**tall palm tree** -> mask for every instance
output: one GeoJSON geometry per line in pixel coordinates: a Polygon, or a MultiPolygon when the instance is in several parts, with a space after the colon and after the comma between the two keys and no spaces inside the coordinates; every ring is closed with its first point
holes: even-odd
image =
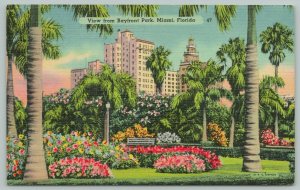
{"type": "Polygon", "coordinates": [[[162,94],[162,87],[166,74],[166,70],[168,70],[171,66],[172,65],[171,61],[168,60],[168,56],[172,53],[170,51],[166,49],[162,46],[160,46],[152,50],[151,55],[147,58],[146,65],[147,69],[150,69],[152,73],[152,76],[156,85],[156,93],[158,94],[162,94]]]}
{"type": "Polygon", "coordinates": [[[223,78],[222,74],[223,66],[217,65],[214,61],[210,60],[207,63],[193,62],[191,64],[187,69],[187,72],[183,79],[189,88],[187,92],[180,93],[173,98],[172,103],[172,108],[177,108],[184,104],[188,102],[193,102],[196,109],[201,111],[203,119],[202,129],[202,141],[205,142],[207,141],[207,129],[206,131],[207,125],[206,114],[207,104],[209,100],[218,101],[222,97],[227,95],[227,91],[219,86],[218,88],[218,83],[222,82],[224,78],[223,78]]]}
{"type": "Polygon", "coordinates": [[[98,74],[90,74],[83,78],[81,82],[77,86],[74,90],[72,96],[72,100],[75,104],[77,108],[81,107],[85,102],[94,97],[101,96],[104,102],[110,102],[112,105],[112,109],[116,108],[117,110],[120,106],[125,105],[133,106],[136,102],[136,97],[135,82],[132,77],[127,74],[123,73],[120,74],[113,72],[112,68],[108,65],[104,65],[102,71],[98,74]]]}
{"type": "MultiPolygon", "coordinates": [[[[246,60],[246,64],[245,97],[246,105],[245,103],[246,113],[245,118],[246,130],[245,141],[244,145],[243,166],[242,170],[249,172],[257,172],[261,171],[261,166],[259,140],[259,119],[258,115],[259,105],[259,82],[257,56],[257,45],[256,22],[256,13],[263,7],[256,5],[248,5],[248,14],[247,37],[246,60]]],[[[236,6],[228,5],[217,5],[214,7],[214,11],[220,30],[223,31],[229,29],[232,17],[235,16],[236,10],[236,6]]],[[[185,5],[179,7],[179,16],[192,16],[199,12],[200,8],[207,8],[207,6],[193,5],[185,5]]]]}
{"type": "Polygon", "coordinates": [[[230,68],[226,72],[226,76],[229,83],[231,87],[231,91],[233,96],[233,104],[231,108],[231,125],[230,130],[229,147],[233,147],[234,137],[234,132],[236,120],[241,114],[241,110],[239,107],[240,103],[239,98],[245,86],[245,71],[246,51],[244,39],[236,38],[234,39],[229,39],[229,42],[226,44],[222,44],[216,54],[222,64],[223,62],[226,67],[230,59],[231,64],[230,68]]]}
{"type": "MultiPolygon", "coordinates": [[[[292,52],[293,52],[293,48],[294,44],[293,39],[293,31],[286,26],[282,24],[278,23],[276,23],[271,27],[269,27],[260,34],[260,41],[262,44],[261,52],[265,53],[269,53],[269,59],[272,65],[274,65],[275,69],[275,77],[278,77],[278,71],[280,63],[284,62],[285,56],[285,50],[292,52]]],[[[275,116],[274,131],[276,136],[278,136],[278,113],[279,112],[275,111],[275,116]]],[[[277,94],[278,92],[278,87],[275,83],[275,90],[277,94]]]]}
{"type": "MultiPolygon", "coordinates": [[[[28,119],[29,135],[29,149],[28,151],[30,158],[27,163],[24,178],[32,180],[47,179],[47,171],[45,167],[45,162],[42,139],[42,82],[42,42],[41,19],[41,6],[37,5],[31,5],[30,16],[29,49],[28,53],[29,59],[28,67],[27,84],[28,119]],[[35,147],[36,152],[33,151],[35,147]],[[43,173],[40,176],[39,173],[43,173]]],[[[67,9],[72,10],[74,19],[76,20],[80,17],[88,16],[93,17],[108,17],[109,15],[107,7],[103,5],[73,5],[71,6],[63,6],[67,9]]],[[[144,5],[130,10],[123,14],[130,14],[134,16],[138,16],[141,14],[145,16],[156,16],[157,6],[152,6],[144,5]]],[[[112,34],[112,26],[110,25],[100,24],[102,25],[87,25],[87,30],[92,31],[97,31],[101,35],[112,34]]],[[[50,6],[45,6],[48,11],[50,6]]],[[[129,10],[125,8],[121,10],[129,10]]]]}
{"type": "Polygon", "coordinates": [[[38,5],[31,5],[30,12],[29,42],[28,54],[28,58],[27,89],[27,97],[28,119],[28,141],[28,157],[24,177],[25,180],[40,180],[48,178],[43,147],[42,128],[42,79],[41,75],[42,71],[42,38],[41,15],[41,7],[38,5]]]}

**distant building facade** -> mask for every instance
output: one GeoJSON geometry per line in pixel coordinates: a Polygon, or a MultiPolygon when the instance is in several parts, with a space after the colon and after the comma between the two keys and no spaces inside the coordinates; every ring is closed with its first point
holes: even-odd
{"type": "Polygon", "coordinates": [[[164,82],[162,86],[162,95],[175,95],[179,93],[179,76],[177,71],[168,71],[167,70],[166,75],[164,82]]]}
{"type": "Polygon", "coordinates": [[[74,88],[82,79],[85,76],[89,73],[97,74],[97,73],[101,72],[103,65],[104,64],[99,61],[101,60],[96,60],[94,61],[88,62],[88,68],[75,69],[71,70],[71,88],[74,88]]]}
{"type": "MultiPolygon", "coordinates": [[[[123,31],[119,31],[114,43],[104,44],[104,62],[114,67],[116,73],[126,73],[132,76],[136,82],[136,92],[144,92],[147,94],[156,94],[156,86],[150,70],[146,68],[146,62],[152,51],[155,47],[154,43],[150,41],[136,38],[132,32],[128,30],[123,31]]],[[[181,63],[178,71],[166,71],[166,75],[162,87],[162,95],[175,95],[181,92],[185,92],[188,90],[187,86],[182,79],[186,72],[187,68],[191,63],[193,61],[199,61],[199,54],[196,49],[195,40],[189,37],[186,49],[183,55],[184,59],[181,63]]],[[[103,65],[99,60],[88,62],[88,68],[77,69],[71,70],[71,87],[74,88],[80,81],[83,77],[89,73],[97,73],[101,72],[103,65]]]]}
{"type": "Polygon", "coordinates": [[[144,92],[148,94],[155,94],[155,84],[152,76],[151,71],[146,68],[146,63],[147,59],[151,54],[152,49],[154,49],[155,45],[154,43],[149,41],[136,38],[132,32],[127,30],[120,32],[119,30],[117,38],[114,43],[109,44],[105,44],[104,53],[104,60],[105,62],[114,66],[116,72],[122,72],[127,73],[135,79],[136,83],[136,88],[137,92],[144,92]]]}

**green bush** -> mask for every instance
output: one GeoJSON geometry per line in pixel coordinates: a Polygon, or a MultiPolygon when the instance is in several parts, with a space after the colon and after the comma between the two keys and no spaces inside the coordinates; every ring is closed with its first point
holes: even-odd
{"type": "MultiPolygon", "coordinates": [[[[294,153],[295,151],[294,149],[284,148],[261,148],[260,151],[260,155],[261,159],[268,160],[289,160],[288,155],[290,153],[294,153]]],[[[204,149],[209,150],[216,153],[217,155],[225,157],[242,157],[243,155],[243,148],[241,147],[232,147],[234,148],[226,147],[204,147],[204,149]]]]}
{"type": "Polygon", "coordinates": [[[289,153],[288,156],[289,162],[290,160],[289,168],[291,173],[295,173],[295,153],[289,153]]]}

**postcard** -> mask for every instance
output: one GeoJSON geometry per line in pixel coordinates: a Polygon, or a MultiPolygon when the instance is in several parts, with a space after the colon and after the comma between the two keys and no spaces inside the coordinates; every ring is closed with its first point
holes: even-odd
{"type": "Polygon", "coordinates": [[[295,165],[295,55],[294,51],[295,27],[293,6],[287,5],[93,5],[15,5],[7,5],[6,12],[7,122],[6,154],[7,184],[12,185],[289,185],[294,183],[295,165]]]}

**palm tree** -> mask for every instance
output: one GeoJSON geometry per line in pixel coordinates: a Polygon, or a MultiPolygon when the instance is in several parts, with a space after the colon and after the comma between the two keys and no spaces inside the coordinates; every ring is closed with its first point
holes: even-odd
{"type": "Polygon", "coordinates": [[[224,67],[217,65],[214,61],[210,60],[206,63],[196,62],[192,62],[190,66],[187,69],[187,73],[183,79],[189,88],[187,92],[180,93],[173,98],[172,103],[172,108],[177,108],[188,102],[193,102],[196,109],[201,111],[203,119],[202,128],[203,128],[202,135],[202,141],[205,142],[207,141],[207,132],[206,127],[207,129],[206,110],[208,101],[218,101],[222,97],[228,95],[228,91],[218,86],[219,83],[223,81],[222,71],[224,67]]]}
{"type": "Polygon", "coordinates": [[[265,76],[261,81],[259,86],[259,90],[260,110],[259,108],[260,118],[261,122],[265,125],[271,124],[274,120],[274,112],[278,113],[280,116],[285,117],[286,114],[284,109],[285,103],[284,99],[280,97],[278,93],[273,88],[275,85],[279,87],[284,87],[284,82],[282,78],[280,77],[265,76]]]}
{"type": "Polygon", "coordinates": [[[115,73],[109,65],[104,65],[102,71],[98,74],[90,74],[83,78],[81,82],[77,86],[74,90],[72,96],[72,100],[77,108],[80,108],[85,102],[94,97],[102,96],[103,102],[109,102],[112,104],[112,108],[118,109],[123,105],[127,105],[131,106],[135,105],[136,101],[136,97],[135,82],[132,77],[127,74],[123,73],[119,74],[115,73]]]}
{"type": "Polygon", "coordinates": [[[168,56],[169,56],[171,52],[170,51],[165,49],[163,46],[156,47],[158,48],[153,49],[151,54],[148,58],[146,62],[146,65],[147,69],[150,69],[152,73],[152,76],[156,85],[156,93],[158,94],[162,94],[162,87],[166,74],[166,70],[167,70],[171,67],[172,63],[168,60],[168,56]]]}
{"type": "MultiPolygon", "coordinates": [[[[29,135],[29,148],[28,152],[30,156],[27,163],[24,179],[36,180],[43,179],[48,179],[44,155],[42,139],[42,82],[42,41],[41,18],[41,6],[35,5],[31,5],[30,16],[29,49],[28,53],[29,59],[28,65],[27,84],[28,119],[29,135]],[[43,173],[40,176],[39,173],[43,173]]],[[[103,17],[109,16],[107,7],[103,5],[75,5],[71,6],[63,6],[67,9],[72,10],[74,19],[76,20],[80,17],[88,16],[103,17]]],[[[149,16],[156,16],[157,6],[144,5],[130,10],[123,14],[130,14],[136,16],[142,15],[149,16]]],[[[102,25],[87,25],[87,30],[92,31],[97,31],[101,35],[112,34],[112,25],[100,24],[102,25]]],[[[45,9],[49,10],[51,6],[45,6],[45,9]]],[[[125,8],[121,10],[129,10],[125,8]]]]}
{"type": "MultiPolygon", "coordinates": [[[[272,65],[274,65],[275,69],[275,77],[278,77],[278,70],[280,63],[284,62],[285,56],[285,50],[287,50],[291,52],[293,52],[293,31],[286,26],[279,23],[275,23],[272,27],[269,27],[260,34],[260,41],[262,44],[261,52],[265,53],[269,53],[269,59],[272,65]]],[[[278,113],[279,112],[275,111],[275,116],[274,131],[276,136],[278,136],[278,113]]],[[[278,87],[275,83],[275,90],[277,94],[278,92],[278,87]]]]}
{"type": "Polygon", "coordinates": [[[19,31],[18,33],[20,23],[19,23],[21,19],[20,18],[22,14],[20,7],[16,5],[8,5],[7,8],[6,12],[7,24],[6,37],[7,35],[6,47],[8,60],[7,79],[7,105],[6,109],[7,113],[7,126],[6,135],[13,137],[17,137],[17,132],[15,119],[14,114],[14,95],[13,86],[12,65],[13,65],[14,57],[13,52],[15,52],[16,46],[16,44],[20,36],[19,35],[19,31]]]}
{"type": "MultiPolygon", "coordinates": [[[[29,10],[22,10],[19,5],[8,5],[7,10],[7,54],[9,58],[8,64],[7,95],[7,107],[8,133],[13,133],[14,135],[9,136],[16,136],[15,129],[16,129],[15,122],[12,122],[16,119],[10,115],[14,112],[13,108],[14,104],[12,101],[14,98],[13,80],[12,73],[12,64],[15,60],[16,69],[26,78],[27,74],[28,53],[27,55],[28,47],[29,19],[30,14],[29,10]]],[[[52,20],[48,20],[42,19],[42,47],[43,53],[47,59],[55,59],[60,56],[60,51],[58,46],[52,44],[52,41],[61,38],[61,26],[52,20]]]]}
{"type": "MultiPolygon", "coordinates": [[[[256,5],[248,5],[248,16],[247,37],[246,60],[246,66],[245,95],[245,107],[246,113],[245,117],[246,131],[244,147],[243,164],[242,171],[253,172],[257,172],[261,171],[261,166],[259,140],[259,119],[258,115],[259,105],[259,82],[257,56],[257,45],[256,22],[256,13],[263,7],[256,5]]],[[[230,5],[217,5],[214,7],[214,11],[220,30],[223,31],[229,29],[232,17],[235,16],[236,10],[236,6],[230,5]]],[[[185,5],[179,7],[179,16],[192,16],[199,12],[200,8],[207,8],[207,6],[193,5],[185,5]]]]}
{"type": "Polygon", "coordinates": [[[231,91],[233,96],[233,104],[231,108],[231,121],[230,134],[229,147],[233,147],[234,137],[235,122],[238,117],[239,119],[239,117],[241,113],[241,109],[239,108],[240,104],[239,98],[245,86],[245,72],[246,50],[244,40],[243,40],[239,38],[234,38],[236,39],[229,39],[229,42],[227,44],[223,44],[216,53],[221,63],[225,63],[224,64],[226,68],[228,62],[227,58],[227,56],[231,63],[231,67],[226,71],[226,76],[229,83],[231,87],[231,91]]]}

